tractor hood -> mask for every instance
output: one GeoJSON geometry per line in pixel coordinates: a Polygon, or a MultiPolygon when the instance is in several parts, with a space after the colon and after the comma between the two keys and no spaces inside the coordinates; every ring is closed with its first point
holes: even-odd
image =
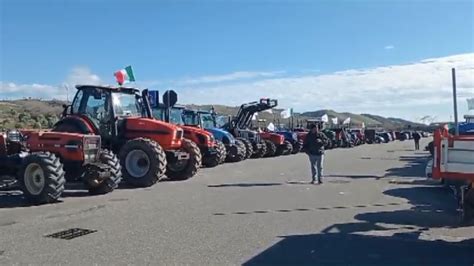
{"type": "Polygon", "coordinates": [[[130,117],[132,118],[125,118],[126,124],[127,129],[131,129],[133,130],[135,129],[149,131],[156,131],[164,133],[173,133],[173,131],[178,131],[181,127],[168,123],[159,120],[148,118],[134,117],[130,117]]]}
{"type": "Polygon", "coordinates": [[[270,132],[263,132],[259,133],[262,139],[264,139],[269,140],[277,145],[279,145],[283,144],[285,139],[284,136],[276,133],[270,132]]]}
{"type": "Polygon", "coordinates": [[[212,134],[198,127],[190,126],[181,126],[185,132],[186,135],[186,132],[191,132],[195,134],[201,134],[205,136],[211,137],[212,135],[212,134]]]}
{"type": "Polygon", "coordinates": [[[297,141],[298,139],[297,133],[288,131],[277,131],[276,133],[284,136],[285,140],[293,141],[297,141]]]}
{"type": "Polygon", "coordinates": [[[181,142],[183,138],[184,133],[181,127],[154,119],[148,118],[132,117],[124,118],[122,124],[119,123],[119,127],[123,127],[127,138],[131,139],[139,137],[143,137],[151,139],[155,141],[161,145],[165,150],[174,149],[179,149],[181,146],[181,142]]]}
{"type": "Polygon", "coordinates": [[[205,148],[209,148],[214,147],[215,143],[215,139],[213,135],[205,130],[202,129],[198,127],[192,126],[180,126],[183,128],[184,132],[184,137],[193,141],[202,149],[205,148]]]}
{"type": "Polygon", "coordinates": [[[222,129],[216,128],[206,128],[206,131],[210,132],[215,138],[223,142],[224,143],[234,144],[235,142],[235,138],[228,132],[222,129]]]}

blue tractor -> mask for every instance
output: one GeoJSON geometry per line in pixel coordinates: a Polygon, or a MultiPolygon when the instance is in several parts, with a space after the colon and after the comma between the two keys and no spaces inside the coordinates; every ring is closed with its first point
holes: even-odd
{"type": "Polygon", "coordinates": [[[191,126],[196,126],[204,129],[209,132],[213,135],[215,139],[221,141],[225,145],[226,153],[226,161],[231,162],[237,162],[246,159],[246,149],[245,145],[242,141],[235,139],[233,135],[226,131],[222,129],[217,127],[216,118],[215,114],[212,110],[211,112],[205,111],[199,111],[186,109],[183,113],[183,119],[185,124],[191,126]]]}
{"type": "Polygon", "coordinates": [[[280,129],[275,132],[276,133],[284,136],[285,141],[286,141],[290,142],[293,147],[293,148],[291,153],[294,154],[300,153],[303,147],[303,140],[299,139],[297,133],[293,131],[281,129],[280,129]]]}

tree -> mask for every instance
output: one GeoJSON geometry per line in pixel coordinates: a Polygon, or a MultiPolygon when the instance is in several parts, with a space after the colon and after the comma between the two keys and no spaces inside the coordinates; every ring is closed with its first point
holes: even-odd
{"type": "Polygon", "coordinates": [[[40,122],[36,122],[33,124],[33,128],[37,129],[41,129],[42,127],[41,123],[40,122]]]}
{"type": "Polygon", "coordinates": [[[23,123],[19,122],[18,122],[16,123],[15,124],[15,128],[24,128],[25,127],[23,123]]]}
{"type": "Polygon", "coordinates": [[[57,116],[53,115],[49,115],[51,116],[47,116],[47,126],[48,128],[52,128],[58,121],[59,120],[57,116]]]}
{"type": "Polygon", "coordinates": [[[20,113],[18,116],[19,121],[23,123],[27,123],[30,119],[31,121],[31,117],[29,113],[20,113]]]}

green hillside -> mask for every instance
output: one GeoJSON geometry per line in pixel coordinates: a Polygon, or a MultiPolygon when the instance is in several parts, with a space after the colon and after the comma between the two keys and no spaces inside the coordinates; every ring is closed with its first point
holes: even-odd
{"type": "MultiPolygon", "coordinates": [[[[22,99],[23,100],[4,101],[0,101],[0,127],[4,129],[13,128],[47,128],[52,126],[59,118],[63,109],[62,105],[66,102],[54,100],[22,99]]],[[[356,114],[345,112],[337,112],[333,110],[327,109],[294,114],[294,124],[312,118],[319,118],[326,113],[330,119],[336,117],[340,123],[350,116],[352,126],[359,126],[363,123],[368,127],[381,127],[389,129],[412,127],[418,127],[423,125],[397,118],[386,118],[381,116],[369,114],[356,114]]],[[[202,110],[209,110],[213,107],[217,113],[225,115],[235,115],[240,108],[236,106],[215,105],[196,105],[192,104],[187,106],[188,108],[202,110]]],[[[288,124],[289,120],[280,118],[280,113],[282,109],[274,108],[272,113],[264,112],[258,114],[258,118],[265,121],[266,124],[272,122],[284,124],[288,124]]]]}

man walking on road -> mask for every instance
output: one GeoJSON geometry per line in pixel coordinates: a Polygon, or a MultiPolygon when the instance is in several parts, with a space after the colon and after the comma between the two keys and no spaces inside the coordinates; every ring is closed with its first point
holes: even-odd
{"type": "Polygon", "coordinates": [[[419,133],[415,131],[413,134],[413,138],[415,143],[415,150],[419,150],[419,142],[421,137],[420,133],[419,133]]]}
{"type": "Polygon", "coordinates": [[[323,133],[319,132],[318,126],[314,124],[310,126],[310,131],[307,135],[303,147],[304,151],[308,154],[310,162],[311,168],[312,180],[311,184],[321,184],[322,182],[323,169],[324,157],[324,148],[326,140],[326,136],[323,133]]]}

